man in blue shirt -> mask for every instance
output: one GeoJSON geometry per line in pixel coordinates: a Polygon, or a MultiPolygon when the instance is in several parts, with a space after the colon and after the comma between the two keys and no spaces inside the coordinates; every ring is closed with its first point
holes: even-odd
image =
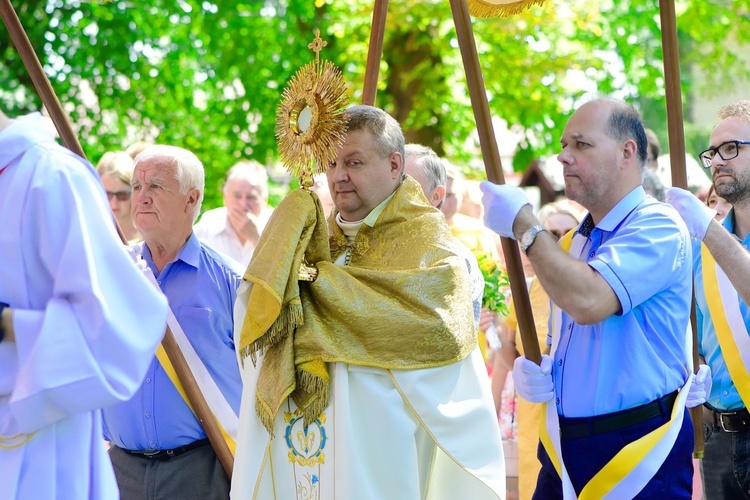
{"type": "Polygon", "coordinates": [[[582,204],[589,212],[575,234],[562,239],[561,245],[539,224],[523,191],[516,187],[482,183],[487,225],[502,236],[518,239],[555,307],[550,319],[551,356],[544,355],[539,366],[522,356],[515,361],[514,378],[520,395],[533,402],[547,402],[547,435],[543,432],[539,455],[542,466],[534,498],[557,498],[585,491],[599,498],[607,493],[617,497],[665,495],[669,498],[691,498],[693,429],[684,406],[688,390],[677,393],[689,380],[687,345],[691,268],[691,250],[687,228],[674,210],[646,195],[641,185],[641,173],[645,163],[647,142],[641,118],[633,108],[615,100],[601,99],[584,104],[571,117],[561,138],[562,152],[557,156],[563,166],[567,197],[582,204]]]}
{"type": "MultiPolygon", "coordinates": [[[[184,149],[167,146],[152,146],[136,156],[132,184],[132,215],[135,225],[144,237],[140,252],[151,269],[198,361],[207,371],[235,419],[239,411],[241,380],[234,350],[233,327],[233,306],[242,271],[214,251],[200,243],[191,227],[199,212],[204,190],[204,169],[197,157],[184,149]]],[[[162,362],[155,355],[142,386],[130,401],[108,408],[104,412],[105,438],[114,445],[110,452],[122,499],[165,498],[228,498],[229,482],[198,420],[176,388],[162,362]]]]}
{"type": "Polygon", "coordinates": [[[713,379],[704,415],[705,451],[703,462],[704,490],[707,499],[729,499],[750,498],[750,416],[747,407],[750,402],[750,340],[747,335],[750,322],[750,255],[747,250],[750,244],[750,101],[740,101],[721,107],[717,115],[717,124],[710,137],[710,147],[699,155],[703,166],[711,170],[716,193],[734,206],[721,223],[714,220],[715,211],[708,208],[688,192],[672,188],[667,195],[668,201],[676,207],[687,224],[691,234],[697,241],[693,251],[695,276],[694,280],[700,352],[711,368],[713,379]]]}

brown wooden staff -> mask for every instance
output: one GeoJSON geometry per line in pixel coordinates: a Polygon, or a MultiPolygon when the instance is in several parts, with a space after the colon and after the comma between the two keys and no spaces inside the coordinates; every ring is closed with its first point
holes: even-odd
{"type": "MultiPolygon", "coordinates": [[[[466,0],[450,0],[459,46],[461,53],[479,137],[486,172],[488,180],[497,184],[505,184],[500,157],[496,142],[483,79],[466,0]]],[[[514,240],[507,238],[500,238],[504,254],[525,357],[539,364],[541,360],[541,353],[536,330],[518,246],[514,240]]]]}
{"type": "MultiPolygon", "coordinates": [[[[482,76],[472,30],[468,7],[465,0],[450,0],[468,84],[488,180],[498,184],[504,183],[501,161],[496,143],[482,76]]],[[[542,359],[518,247],[515,241],[507,238],[501,238],[506,263],[525,356],[538,364],[542,359]]],[[[365,76],[363,104],[374,105],[384,34],[388,1],[384,0],[375,0],[372,29],[365,76]]]]}
{"type": "MultiPolygon", "coordinates": [[[[659,0],[661,28],[667,111],[672,186],[688,189],[685,156],[686,158],[681,93],[679,58],[674,0],[659,0]]],[[[689,409],[694,429],[694,458],[703,458],[704,452],[703,421],[702,406],[689,409]]],[[[695,312],[695,305],[693,299],[691,310],[691,320],[693,343],[693,360],[694,370],[697,374],[700,362],[698,352],[697,323],[695,312]]]]}
{"type": "Polygon", "coordinates": [[[374,106],[376,101],[377,85],[379,74],[379,66],[381,61],[388,5],[388,0],[376,0],[373,11],[373,15],[365,74],[363,92],[362,103],[367,105],[374,106]]]}
{"type": "MultiPolygon", "coordinates": [[[[67,117],[62,108],[23,28],[18,17],[9,0],[0,0],[0,15],[41,99],[48,111],[65,147],[84,158],[84,153],[67,117]]],[[[197,417],[204,429],[209,440],[230,480],[232,476],[234,458],[202,393],[168,325],[162,343],[197,417]]],[[[128,245],[127,239],[115,220],[116,229],[124,245],[128,245]]]]}

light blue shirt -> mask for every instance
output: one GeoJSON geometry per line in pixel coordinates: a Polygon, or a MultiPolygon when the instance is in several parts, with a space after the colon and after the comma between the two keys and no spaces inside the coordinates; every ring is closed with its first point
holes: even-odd
{"type": "Polygon", "coordinates": [[[566,313],[562,313],[562,335],[554,358],[553,375],[558,413],[567,417],[585,417],[606,414],[648,403],[680,388],[688,378],[686,344],[691,295],[691,246],[688,231],[677,213],[671,206],[658,202],[646,194],[640,185],[621,200],[593,229],[579,259],[584,260],[605,279],[618,298],[621,308],[618,313],[595,325],[579,325],[566,313]]]}
{"type": "MultiPolygon", "coordinates": [[[[142,255],[155,275],[161,289],[167,297],[169,305],[190,342],[233,409],[239,414],[241,382],[233,338],[233,307],[242,272],[235,263],[224,259],[215,251],[200,243],[193,233],[174,260],[158,274],[147,245],[142,245],[142,255]]],[[[206,437],[200,424],[172,383],[155,356],[144,381],[132,400],[104,409],[104,437],[119,447],[130,450],[161,449],[172,449],[206,437]]]]}
{"type": "MultiPolygon", "coordinates": [[[[702,262],[700,250],[700,241],[694,239],[694,279],[697,323],[698,325],[699,353],[704,356],[712,371],[712,386],[708,403],[719,410],[735,410],[745,407],[737,390],[731,378],[720,349],[714,325],[709,312],[704,289],[702,262]]],[[[744,240],[739,240],[733,232],[735,220],[734,209],[731,209],[722,224],[747,250],[750,243],[750,234],[746,236],[744,240]]],[[[750,325],[750,308],[739,298],[740,311],[746,327],[750,325]]]]}

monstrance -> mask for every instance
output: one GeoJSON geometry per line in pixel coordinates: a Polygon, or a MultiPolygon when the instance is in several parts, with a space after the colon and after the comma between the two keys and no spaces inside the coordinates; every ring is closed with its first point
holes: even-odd
{"type": "Polygon", "coordinates": [[[320,31],[316,29],[314,41],[307,45],[315,54],[315,60],[300,68],[291,79],[283,95],[277,111],[276,134],[281,160],[290,173],[298,177],[303,188],[309,189],[313,184],[313,175],[325,172],[326,168],[335,160],[338,150],[343,143],[347,125],[342,114],[348,104],[345,82],[339,69],[332,62],[320,60],[320,52],[328,43],[320,38],[320,31]]]}

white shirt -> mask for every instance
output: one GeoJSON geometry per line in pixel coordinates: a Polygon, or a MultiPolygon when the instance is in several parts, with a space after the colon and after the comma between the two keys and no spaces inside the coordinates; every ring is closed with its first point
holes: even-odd
{"type": "MultiPolygon", "coordinates": [[[[194,232],[202,242],[225,255],[235,260],[243,266],[248,266],[256,246],[247,240],[243,244],[230,224],[226,207],[220,207],[205,212],[199,221],[194,227],[194,232]]],[[[272,213],[272,209],[264,208],[258,218],[259,224],[258,232],[262,232],[272,213]]]]}

